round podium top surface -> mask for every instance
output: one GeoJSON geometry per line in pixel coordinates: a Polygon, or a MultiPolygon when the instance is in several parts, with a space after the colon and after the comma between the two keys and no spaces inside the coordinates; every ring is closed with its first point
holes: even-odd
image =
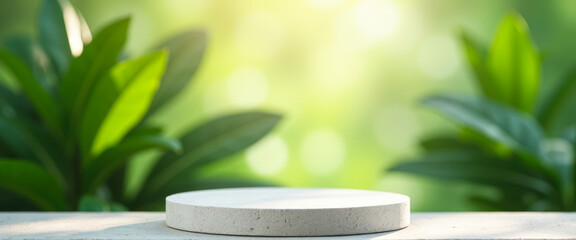
{"type": "Polygon", "coordinates": [[[409,201],[408,197],[404,195],[393,193],[364,190],[346,189],[292,188],[284,188],[270,187],[268,188],[245,188],[223,189],[208,190],[180,193],[169,196],[166,200],[169,202],[198,206],[226,208],[265,209],[320,209],[343,208],[352,208],[376,206],[388,205],[401,203],[409,201]]]}

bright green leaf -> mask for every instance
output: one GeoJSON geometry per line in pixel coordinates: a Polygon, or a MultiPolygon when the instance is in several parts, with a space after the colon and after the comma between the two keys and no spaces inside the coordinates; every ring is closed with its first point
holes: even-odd
{"type": "Polygon", "coordinates": [[[85,156],[96,156],[105,149],[120,141],[132,128],[138,124],[148,109],[150,103],[157,89],[166,64],[166,52],[160,51],[145,56],[138,59],[120,63],[111,70],[110,75],[99,81],[89,99],[82,122],[81,131],[81,144],[85,156]]]}
{"type": "Polygon", "coordinates": [[[494,95],[497,93],[496,86],[492,81],[489,74],[485,64],[486,60],[486,54],[484,49],[474,41],[471,37],[464,33],[461,36],[461,40],[463,45],[463,49],[469,64],[474,72],[476,77],[476,80],[481,89],[483,95],[489,98],[496,100],[499,99],[494,95]]]}
{"type": "Polygon", "coordinates": [[[281,118],[279,115],[259,112],[249,112],[245,113],[235,114],[222,117],[202,125],[184,135],[181,139],[183,148],[183,152],[180,156],[173,153],[166,153],[156,165],[149,179],[149,185],[145,186],[145,189],[153,192],[159,189],[171,179],[181,173],[198,166],[219,160],[238,152],[248,147],[258,141],[274,128],[281,118]]]}
{"type": "Polygon", "coordinates": [[[64,197],[64,193],[57,181],[51,174],[36,164],[23,160],[0,159],[0,187],[8,189],[26,198],[44,210],[50,211],[67,210],[67,203],[64,197]]]}
{"type": "Polygon", "coordinates": [[[50,129],[56,134],[61,133],[61,121],[58,108],[49,93],[41,86],[25,63],[12,54],[3,50],[0,50],[0,64],[3,64],[18,82],[22,90],[34,106],[36,110],[50,129]]]}
{"type": "Polygon", "coordinates": [[[99,79],[104,79],[108,72],[116,63],[121,50],[126,42],[128,27],[130,20],[126,18],[111,24],[106,27],[94,37],[93,41],[85,47],[81,55],[71,61],[70,66],[60,85],[60,96],[65,114],[69,116],[69,122],[70,128],[74,131],[78,126],[90,95],[94,87],[99,79]]]}
{"type": "Polygon", "coordinates": [[[541,60],[540,56],[530,37],[528,26],[523,18],[518,14],[510,14],[502,22],[489,52],[487,60],[487,67],[492,78],[490,82],[493,86],[495,100],[512,106],[519,110],[529,113],[533,111],[534,105],[537,98],[540,80],[541,60]]]}
{"type": "Polygon", "coordinates": [[[62,76],[66,71],[72,58],[81,54],[85,43],[90,41],[91,34],[86,23],[83,18],[74,8],[68,0],[45,0],[41,6],[38,21],[40,41],[52,62],[58,76],[62,76]]]}
{"type": "Polygon", "coordinates": [[[150,114],[162,107],[164,104],[184,90],[198,68],[200,64],[206,45],[207,37],[205,31],[190,31],[177,35],[166,42],[160,45],[159,49],[167,49],[169,52],[169,57],[166,69],[166,72],[162,79],[158,92],[154,98],[150,108],[150,114]]]}

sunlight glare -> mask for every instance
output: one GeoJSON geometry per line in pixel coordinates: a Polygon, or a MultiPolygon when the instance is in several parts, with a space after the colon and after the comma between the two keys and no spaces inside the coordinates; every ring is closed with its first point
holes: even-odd
{"type": "Polygon", "coordinates": [[[395,31],[399,24],[399,10],[390,0],[362,0],[358,5],[355,12],[356,22],[358,28],[362,34],[371,39],[380,40],[390,36],[395,31]]]}
{"type": "Polygon", "coordinates": [[[83,37],[81,29],[82,25],[78,19],[78,16],[74,8],[67,2],[62,2],[63,13],[64,21],[71,52],[74,57],[81,55],[83,48],[83,37]]]}
{"type": "Polygon", "coordinates": [[[312,6],[318,9],[329,9],[337,7],[342,4],[343,0],[308,0],[308,3],[312,6]]]}

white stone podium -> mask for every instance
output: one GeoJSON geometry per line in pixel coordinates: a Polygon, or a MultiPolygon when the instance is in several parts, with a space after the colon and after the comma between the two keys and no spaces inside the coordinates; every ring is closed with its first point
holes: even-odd
{"type": "Polygon", "coordinates": [[[407,227],[410,222],[410,199],[406,196],[400,194],[365,190],[340,189],[292,188],[242,188],[207,190],[182,193],[172,195],[166,198],[166,221],[167,225],[176,229],[202,233],[248,236],[297,237],[349,235],[372,233],[396,230],[407,227]]]}

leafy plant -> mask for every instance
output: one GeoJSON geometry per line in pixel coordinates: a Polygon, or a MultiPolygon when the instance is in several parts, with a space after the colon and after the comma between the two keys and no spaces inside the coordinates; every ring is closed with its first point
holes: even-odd
{"type": "Polygon", "coordinates": [[[425,152],[414,161],[399,162],[388,171],[405,172],[445,180],[458,180],[491,186],[498,192],[495,196],[473,195],[469,199],[483,209],[494,210],[558,210],[571,211],[576,210],[576,184],[574,147],[576,147],[576,128],[572,125],[561,126],[566,130],[555,133],[554,128],[550,123],[554,119],[562,118],[564,112],[570,111],[570,96],[576,94],[576,77],[572,74],[558,85],[555,91],[550,92],[548,96],[539,98],[541,62],[540,54],[531,40],[527,24],[520,15],[513,13],[506,17],[502,22],[491,46],[488,51],[466,34],[462,34],[462,41],[467,58],[481,91],[481,96],[471,97],[444,94],[432,96],[423,100],[423,104],[445,116],[460,126],[460,133],[456,136],[438,136],[426,139],[421,144],[425,152]]]}
{"type": "Polygon", "coordinates": [[[162,127],[150,125],[148,119],[155,114],[187,85],[198,67],[206,45],[206,34],[201,31],[190,31],[175,36],[150,53],[136,58],[120,61],[130,22],[129,17],[119,20],[105,27],[93,37],[85,21],[69,2],[62,0],[45,0],[40,10],[38,39],[20,37],[8,40],[4,48],[0,50],[0,140],[0,206],[5,210],[79,210],[94,211],[134,209],[160,209],[165,196],[174,192],[211,187],[229,187],[264,184],[237,179],[198,179],[190,177],[202,167],[219,161],[248,147],[272,130],[280,119],[279,115],[261,112],[250,112],[227,115],[203,124],[185,133],[177,140],[162,135],[162,127]],[[143,190],[130,197],[125,192],[127,163],[139,153],[157,149],[163,152],[146,178],[143,190]]]}

